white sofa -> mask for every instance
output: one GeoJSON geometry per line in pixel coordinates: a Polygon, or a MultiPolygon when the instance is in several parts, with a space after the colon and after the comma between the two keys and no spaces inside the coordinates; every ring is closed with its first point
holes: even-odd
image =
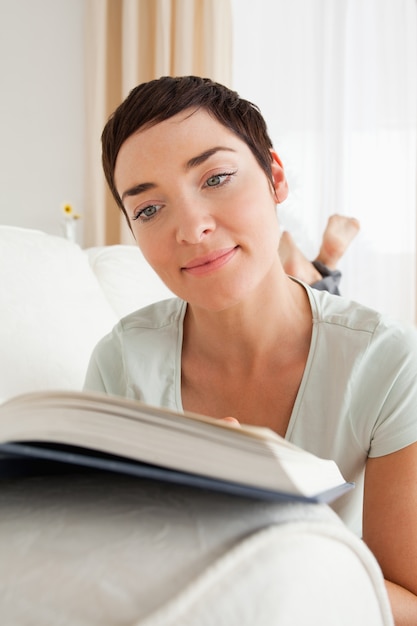
{"type": "Polygon", "coordinates": [[[136,246],[117,246],[90,249],[85,252],[77,245],[64,239],[38,231],[13,227],[0,226],[0,252],[1,310],[0,341],[3,357],[0,361],[0,400],[25,392],[44,388],[73,389],[81,388],[90,354],[95,344],[122,316],[139,307],[171,294],[149,267],[136,246]]]}
{"type": "MultiPolygon", "coordinates": [[[[151,482],[119,475],[75,472],[67,475],[4,477],[0,482],[0,605],[3,624],[13,626],[134,626],[256,626],[336,626],[389,626],[393,624],[381,573],[375,560],[360,540],[348,532],[327,506],[268,503],[151,482]]],[[[125,313],[154,300],[170,294],[153,274],[135,247],[119,246],[82,251],[76,244],[40,232],[0,226],[0,397],[4,399],[28,391],[50,388],[81,388],[90,352],[99,338],[125,313]]]]}

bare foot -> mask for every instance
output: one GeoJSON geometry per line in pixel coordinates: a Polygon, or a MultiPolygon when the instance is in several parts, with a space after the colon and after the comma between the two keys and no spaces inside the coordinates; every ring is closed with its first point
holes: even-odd
{"type": "Polygon", "coordinates": [[[289,275],[294,277],[308,284],[312,284],[322,278],[321,274],[316,269],[297,247],[292,237],[288,231],[284,231],[281,236],[278,249],[279,255],[285,271],[289,275]]]}
{"type": "Polygon", "coordinates": [[[323,235],[322,243],[316,260],[322,263],[332,270],[336,269],[339,261],[345,252],[351,242],[357,234],[360,228],[359,221],[355,218],[348,217],[336,214],[329,217],[327,225],[323,235]]]}

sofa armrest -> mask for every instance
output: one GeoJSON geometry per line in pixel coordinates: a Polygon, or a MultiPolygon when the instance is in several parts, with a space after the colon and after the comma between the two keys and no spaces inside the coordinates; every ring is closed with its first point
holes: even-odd
{"type": "Polygon", "coordinates": [[[382,574],[374,558],[364,544],[345,527],[326,505],[264,502],[120,475],[89,472],[78,474],[32,477],[3,481],[0,497],[0,567],[2,618],[7,625],[29,623],[33,626],[55,626],[58,614],[61,623],[83,626],[115,626],[122,623],[140,626],[285,626],[332,626],[339,624],[362,626],[393,626],[382,574]]]}

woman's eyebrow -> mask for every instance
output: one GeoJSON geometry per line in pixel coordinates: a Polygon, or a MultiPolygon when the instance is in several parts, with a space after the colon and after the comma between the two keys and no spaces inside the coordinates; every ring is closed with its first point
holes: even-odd
{"type": "Polygon", "coordinates": [[[123,202],[126,197],[129,197],[138,195],[148,190],[156,187],[157,186],[153,183],[140,183],[124,191],[121,197],[121,201],[123,202]]]}
{"type": "Polygon", "coordinates": [[[209,158],[215,154],[220,151],[237,152],[230,148],[222,146],[217,146],[203,152],[200,154],[188,160],[186,164],[186,169],[190,169],[199,165],[205,162],[209,158]]]}
{"type": "MultiPolygon", "coordinates": [[[[236,152],[234,149],[223,146],[216,146],[203,152],[188,160],[186,163],[185,169],[190,169],[199,165],[203,163],[208,159],[219,151],[236,152]]],[[[156,187],[155,183],[147,182],[149,183],[140,183],[124,191],[121,197],[122,204],[126,197],[130,197],[139,195],[144,192],[156,187]]]]}

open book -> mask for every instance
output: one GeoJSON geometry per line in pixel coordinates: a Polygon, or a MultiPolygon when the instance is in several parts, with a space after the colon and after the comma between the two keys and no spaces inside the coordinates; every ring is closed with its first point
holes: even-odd
{"type": "Polygon", "coordinates": [[[179,414],[166,409],[151,407],[133,400],[94,393],[76,392],[36,392],[17,397],[0,405],[0,452],[3,460],[12,459],[22,463],[33,460],[74,464],[222,491],[239,495],[259,498],[329,502],[354,486],[345,481],[334,461],[321,459],[293,445],[269,429],[243,425],[238,427],[223,421],[189,413],[179,414]]]}

